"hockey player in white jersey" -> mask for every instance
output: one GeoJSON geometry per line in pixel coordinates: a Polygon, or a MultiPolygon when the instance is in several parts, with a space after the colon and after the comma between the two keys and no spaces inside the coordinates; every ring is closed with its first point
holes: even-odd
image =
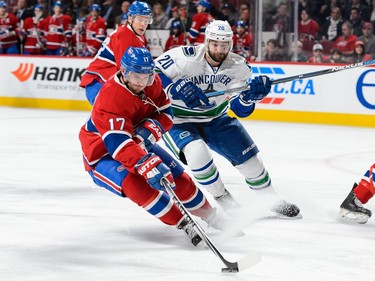
{"type": "Polygon", "coordinates": [[[254,142],[240,122],[235,118],[229,117],[227,113],[230,109],[237,117],[247,117],[254,111],[256,102],[260,101],[269,93],[271,86],[268,76],[259,76],[251,79],[252,70],[244,58],[231,52],[233,32],[227,21],[215,20],[208,25],[205,34],[205,43],[197,46],[183,46],[169,50],[156,59],[156,66],[164,88],[171,98],[174,114],[174,124],[168,135],[164,139],[166,144],[191,170],[196,180],[210,192],[218,203],[226,210],[240,206],[225,187],[214,162],[210,149],[221,155],[231,162],[245,178],[247,185],[263,197],[268,207],[278,215],[286,217],[295,217],[299,215],[299,209],[296,205],[288,203],[278,197],[274,190],[268,173],[258,155],[259,150],[254,142]],[[249,90],[232,95],[229,100],[225,95],[207,98],[205,93],[238,87],[248,84],[249,90]]]}

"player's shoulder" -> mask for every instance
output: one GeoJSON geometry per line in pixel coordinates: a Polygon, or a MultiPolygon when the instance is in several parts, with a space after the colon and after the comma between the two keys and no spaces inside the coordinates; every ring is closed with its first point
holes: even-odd
{"type": "Polygon", "coordinates": [[[197,45],[199,46],[179,46],[171,49],[164,53],[155,60],[159,61],[165,58],[171,58],[174,60],[178,59],[187,60],[194,60],[199,56],[202,54],[202,50],[201,45],[197,45]]]}
{"type": "Polygon", "coordinates": [[[243,57],[239,55],[232,52],[231,51],[228,55],[227,62],[229,65],[229,67],[233,67],[237,69],[239,70],[237,71],[243,71],[239,69],[243,69],[245,71],[252,71],[252,69],[250,65],[247,60],[243,57]]]}

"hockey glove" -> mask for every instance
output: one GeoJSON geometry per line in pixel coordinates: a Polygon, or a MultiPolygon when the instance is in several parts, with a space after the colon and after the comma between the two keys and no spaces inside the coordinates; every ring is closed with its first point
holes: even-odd
{"type": "Polygon", "coordinates": [[[248,103],[251,102],[257,102],[263,99],[263,98],[267,96],[270,91],[271,87],[271,82],[268,76],[257,76],[253,79],[248,78],[247,85],[250,87],[249,90],[242,91],[240,95],[241,100],[248,103]]]}
{"type": "Polygon", "coordinates": [[[165,191],[165,188],[162,182],[162,179],[165,178],[169,183],[174,190],[175,188],[175,183],[171,172],[168,166],[162,162],[159,156],[158,156],[153,153],[149,153],[143,157],[139,160],[135,166],[135,170],[144,177],[150,186],[155,189],[165,191]]]}
{"type": "Polygon", "coordinates": [[[185,103],[187,107],[192,108],[198,107],[204,105],[202,104],[209,105],[209,101],[207,97],[206,97],[201,89],[193,83],[184,79],[180,79],[177,81],[171,86],[170,93],[171,94],[173,99],[177,100],[181,100],[185,103]]]}
{"type": "Polygon", "coordinates": [[[143,143],[148,152],[156,142],[160,140],[160,139],[164,133],[164,130],[159,122],[155,120],[151,119],[147,119],[142,125],[135,130],[135,134],[134,139],[138,144],[143,143]]]}

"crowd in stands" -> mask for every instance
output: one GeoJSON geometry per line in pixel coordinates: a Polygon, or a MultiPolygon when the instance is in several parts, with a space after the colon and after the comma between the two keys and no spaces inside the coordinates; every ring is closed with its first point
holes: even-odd
{"type": "MultiPolygon", "coordinates": [[[[249,60],[306,62],[313,63],[347,63],[375,59],[375,0],[298,0],[298,40],[290,41],[290,34],[294,34],[293,25],[293,1],[263,1],[263,30],[272,36],[264,44],[261,58],[255,56],[254,36],[257,29],[255,21],[255,1],[245,1],[239,5],[237,0],[235,5],[232,0],[163,0],[159,1],[147,1],[152,9],[153,21],[148,28],[170,30],[170,35],[164,47],[165,51],[180,45],[196,45],[204,42],[204,29],[212,19],[228,20],[234,32],[233,43],[233,51],[249,60]]],[[[39,54],[93,57],[110,31],[127,22],[127,13],[132,0],[77,0],[73,1],[29,0],[0,1],[0,54],[39,54]]]]}

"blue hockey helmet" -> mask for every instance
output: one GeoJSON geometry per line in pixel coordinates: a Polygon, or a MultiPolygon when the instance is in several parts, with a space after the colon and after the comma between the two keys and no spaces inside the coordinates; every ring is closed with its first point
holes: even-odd
{"type": "Polygon", "coordinates": [[[89,12],[93,11],[100,12],[101,10],[101,6],[98,4],[93,4],[91,5],[89,10],[91,11],[89,12]]]}
{"type": "Polygon", "coordinates": [[[0,8],[7,8],[7,5],[5,1],[0,1],[0,8]]]}
{"type": "Polygon", "coordinates": [[[122,13],[121,18],[121,22],[126,21],[128,18],[128,13],[126,12],[124,13],[122,13]]]}
{"type": "Polygon", "coordinates": [[[236,28],[241,27],[242,28],[246,28],[247,27],[247,23],[246,25],[245,21],[241,20],[237,20],[239,21],[236,21],[235,26],[236,28]]]}
{"type": "Polygon", "coordinates": [[[40,10],[40,11],[44,10],[44,7],[42,5],[38,4],[37,3],[34,7],[34,12],[36,10],[40,10]]]}
{"type": "Polygon", "coordinates": [[[125,79],[130,80],[131,73],[144,74],[150,74],[147,83],[147,87],[153,83],[155,75],[154,70],[155,64],[152,57],[150,51],[143,47],[139,48],[135,47],[129,47],[124,54],[121,60],[121,67],[124,68],[124,75],[125,79]]]}
{"type": "Polygon", "coordinates": [[[148,16],[152,18],[152,11],[149,5],[145,2],[138,1],[134,1],[130,6],[128,12],[128,16],[133,17],[137,15],[144,16],[148,16]]]}
{"type": "Polygon", "coordinates": [[[61,1],[56,1],[55,3],[54,1],[53,8],[57,6],[61,8],[63,7],[63,5],[61,1]]]}
{"type": "Polygon", "coordinates": [[[183,28],[182,29],[182,25],[181,21],[177,20],[175,21],[173,21],[170,28],[172,30],[177,29],[182,30],[183,28]]]}
{"type": "Polygon", "coordinates": [[[210,10],[211,8],[211,4],[209,0],[199,0],[197,4],[197,5],[201,5],[203,7],[207,10],[210,10]]]}

